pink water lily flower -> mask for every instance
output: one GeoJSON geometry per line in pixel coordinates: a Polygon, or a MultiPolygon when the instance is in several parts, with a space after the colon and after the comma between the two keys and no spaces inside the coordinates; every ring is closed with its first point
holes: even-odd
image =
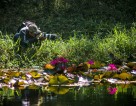
{"type": "Polygon", "coordinates": [[[59,63],[67,63],[69,61],[63,57],[59,57],[55,59],[50,62],[50,64],[55,65],[59,63]]]}
{"type": "Polygon", "coordinates": [[[108,70],[112,71],[116,71],[117,69],[116,65],[114,64],[109,64],[108,66],[108,70]]]}
{"type": "Polygon", "coordinates": [[[109,94],[113,95],[117,92],[117,88],[115,87],[110,87],[108,88],[107,89],[109,94]]]}
{"type": "Polygon", "coordinates": [[[90,65],[94,64],[94,61],[93,60],[89,60],[88,62],[90,65]]]}
{"type": "Polygon", "coordinates": [[[58,62],[63,63],[67,63],[69,61],[63,57],[59,57],[58,59],[57,57],[58,62]]]}
{"type": "Polygon", "coordinates": [[[50,64],[55,65],[59,62],[58,61],[54,59],[54,60],[51,61],[50,64]]]}

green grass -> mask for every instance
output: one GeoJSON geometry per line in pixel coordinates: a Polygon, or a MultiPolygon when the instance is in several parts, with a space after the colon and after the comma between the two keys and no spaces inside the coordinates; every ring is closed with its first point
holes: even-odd
{"type": "Polygon", "coordinates": [[[109,57],[109,53],[112,53],[117,57],[121,59],[126,61],[129,56],[136,53],[136,28],[134,25],[129,29],[124,28],[126,27],[121,27],[117,25],[112,30],[112,31],[107,34],[103,37],[99,36],[99,34],[91,35],[89,35],[94,37],[90,39],[87,35],[83,35],[83,34],[79,36],[75,31],[74,37],[73,35],[68,39],[64,39],[60,38],[60,39],[54,41],[46,40],[42,42],[41,46],[35,46],[32,48],[27,49],[20,57],[16,55],[15,48],[16,47],[20,46],[18,44],[13,42],[13,35],[5,35],[1,34],[0,37],[0,66],[1,68],[20,67],[29,67],[34,66],[36,65],[41,66],[46,63],[48,63],[54,58],[58,56],[62,56],[70,60],[69,64],[77,63],[75,64],[81,63],[87,61],[91,59],[100,61],[105,62],[111,61],[109,57]]]}

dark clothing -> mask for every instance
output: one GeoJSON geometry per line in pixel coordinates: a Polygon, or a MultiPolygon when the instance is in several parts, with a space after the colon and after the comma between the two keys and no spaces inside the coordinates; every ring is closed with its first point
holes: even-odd
{"type": "Polygon", "coordinates": [[[47,34],[43,32],[41,32],[37,26],[35,25],[37,24],[32,23],[28,21],[28,22],[25,23],[20,26],[17,33],[15,34],[13,40],[14,38],[14,42],[16,42],[15,45],[14,49],[17,56],[17,57],[21,57],[22,59],[26,59],[26,54],[27,56],[27,57],[31,58],[35,58],[33,56],[39,48],[41,44],[42,41],[47,39],[54,40],[58,37],[57,36],[56,34],[47,34]]]}
{"type": "Polygon", "coordinates": [[[16,33],[14,37],[14,41],[17,42],[19,39],[20,45],[21,46],[26,48],[27,47],[29,47],[27,46],[34,44],[32,43],[37,43],[38,41],[39,40],[35,37],[37,36],[33,36],[29,35],[28,27],[26,27],[22,28],[19,32],[20,33],[16,33]]]}
{"type": "Polygon", "coordinates": [[[32,44],[37,44],[35,45],[39,44],[38,45],[42,42],[40,41],[47,39],[54,40],[58,37],[57,36],[56,34],[47,34],[43,32],[40,31],[36,24],[30,21],[27,21],[23,23],[22,26],[20,26],[17,33],[15,34],[14,39],[15,42],[19,42],[19,47],[20,45],[22,49],[22,47],[24,48],[31,47],[32,44]]]}

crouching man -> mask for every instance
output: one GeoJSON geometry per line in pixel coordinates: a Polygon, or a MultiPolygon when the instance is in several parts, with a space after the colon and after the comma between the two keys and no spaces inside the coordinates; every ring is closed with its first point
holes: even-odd
{"type": "Polygon", "coordinates": [[[39,30],[39,29],[35,23],[28,21],[24,23],[24,27],[23,25],[21,29],[20,27],[20,31],[19,29],[18,32],[15,34],[14,39],[15,42],[19,40],[21,41],[19,41],[21,46],[24,47],[28,47],[28,45],[33,45],[31,44],[38,43],[40,41],[47,39],[54,40],[58,37],[57,36],[56,34],[47,34],[39,30]]]}
{"type": "Polygon", "coordinates": [[[35,23],[34,23],[30,21],[27,21],[23,23],[19,28],[17,33],[15,34],[13,40],[14,38],[14,42],[18,42],[16,43],[19,44],[20,50],[18,51],[22,51],[22,48],[24,52],[26,49],[26,48],[30,47],[31,49],[32,45],[40,45],[41,43],[41,41],[48,39],[53,40],[57,39],[57,35],[55,34],[47,34],[41,31],[40,30],[35,23]]]}

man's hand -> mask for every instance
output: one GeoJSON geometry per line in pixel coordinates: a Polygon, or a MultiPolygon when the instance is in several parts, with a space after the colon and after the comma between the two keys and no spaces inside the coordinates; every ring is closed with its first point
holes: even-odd
{"type": "Polygon", "coordinates": [[[40,36],[39,39],[40,40],[44,40],[47,39],[43,36],[40,36]]]}
{"type": "Polygon", "coordinates": [[[36,35],[36,38],[39,40],[45,40],[46,39],[41,32],[40,34],[36,35]]]}

